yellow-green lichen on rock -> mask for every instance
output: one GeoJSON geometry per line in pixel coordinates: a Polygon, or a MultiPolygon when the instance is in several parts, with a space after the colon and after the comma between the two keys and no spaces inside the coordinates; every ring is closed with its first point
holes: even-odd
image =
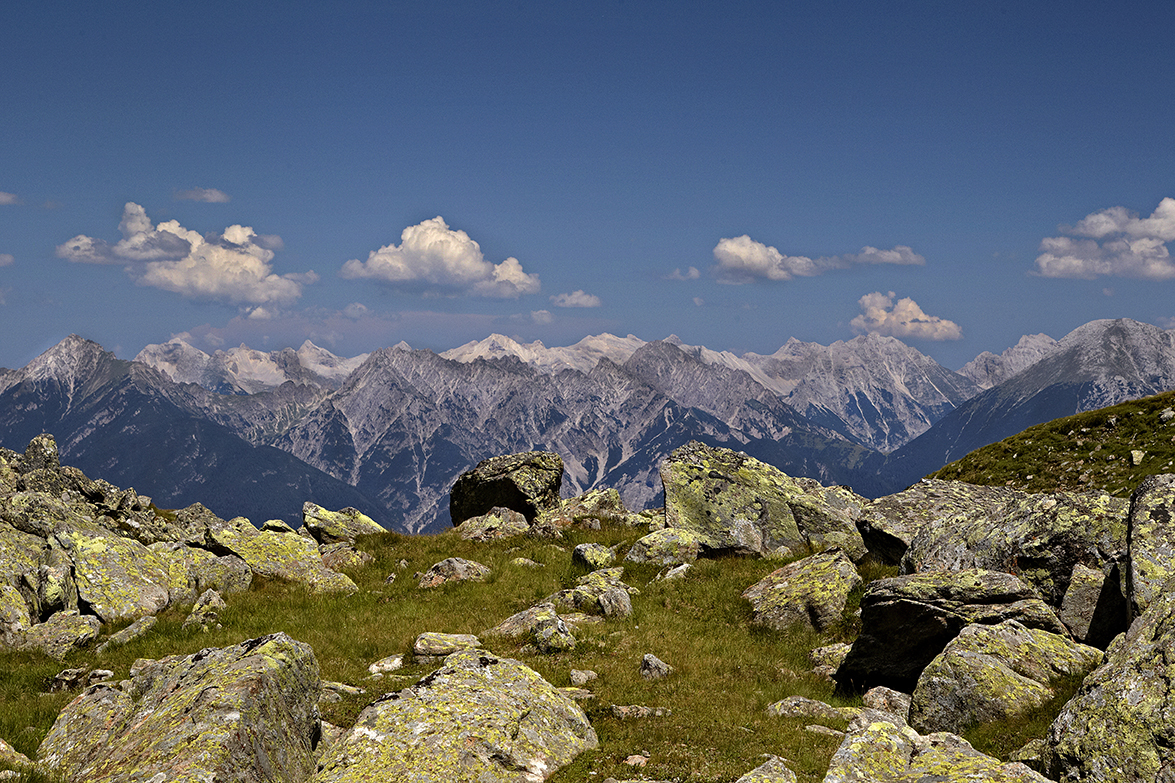
{"type": "Polygon", "coordinates": [[[695,562],[707,541],[705,536],[693,530],[685,528],[665,528],[650,533],[637,540],[626,554],[625,561],[638,563],[651,562],[666,565],[672,565],[695,562]]]}
{"type": "Polygon", "coordinates": [[[1140,615],[1175,575],[1175,478],[1175,473],[1147,477],[1136,489],[1131,498],[1129,514],[1127,588],[1132,618],[1140,615]]]}
{"type": "Polygon", "coordinates": [[[156,661],[138,661],[132,671],[132,680],[122,686],[99,685],[91,687],[64,709],[37,753],[45,768],[71,782],[104,783],[133,780],[166,780],[170,783],[203,783],[221,781],[299,783],[308,779],[314,770],[313,748],[320,731],[317,704],[321,688],[318,665],[311,648],[280,633],[225,648],[207,649],[191,656],[172,656],[156,661]]]}
{"type": "Polygon", "coordinates": [[[923,671],[914,690],[909,719],[912,726],[922,732],[950,731],[958,732],[972,725],[1021,714],[1048,701],[1054,694],[1051,684],[1059,678],[1085,674],[1102,662],[1102,651],[1038,629],[1029,629],[1012,619],[993,626],[975,625],[966,626],[923,671]]]}
{"type": "Polygon", "coordinates": [[[330,511],[309,501],[303,504],[303,525],[315,540],[322,544],[344,543],[353,543],[358,536],[382,534],[386,530],[369,517],[356,509],[349,507],[336,511],[330,511]]]}
{"type": "Polygon", "coordinates": [[[448,656],[442,668],[410,688],[385,696],[365,709],[349,732],[324,755],[312,783],[356,783],[391,779],[405,783],[483,783],[533,783],[544,780],[586,750],[597,746],[598,739],[581,707],[524,664],[473,649],[448,656]]]}
{"type": "Polygon", "coordinates": [[[749,588],[742,594],[752,605],[754,622],[784,631],[795,624],[804,624],[818,632],[823,632],[841,619],[850,593],[860,585],[863,580],[850,559],[840,549],[817,554],[790,564],[773,572],[749,588]]]}
{"type": "Polygon", "coordinates": [[[1170,717],[1175,708],[1175,696],[1171,685],[1175,680],[1175,590],[1170,582],[1126,633],[1116,638],[1106,651],[1105,663],[1087,677],[1075,697],[1064,706],[1048,732],[1046,755],[1050,777],[1060,781],[1096,780],[1111,783],[1146,780],[1163,780],[1175,770],[1175,724],[1170,717]]]}
{"type": "Polygon", "coordinates": [[[867,552],[854,521],[865,501],[840,488],[826,488],[813,481],[796,479],[743,453],[692,442],[675,450],[659,467],[665,494],[665,523],[667,528],[684,528],[702,535],[706,551],[790,557],[838,546],[856,561],[867,552]]]}
{"type": "Polygon", "coordinates": [[[258,531],[246,518],[238,517],[209,528],[208,533],[212,547],[225,550],[242,559],[253,573],[264,578],[273,578],[303,584],[313,592],[355,592],[358,588],[349,577],[326,568],[322,563],[318,547],[314,540],[306,537],[270,531],[258,531]]]}

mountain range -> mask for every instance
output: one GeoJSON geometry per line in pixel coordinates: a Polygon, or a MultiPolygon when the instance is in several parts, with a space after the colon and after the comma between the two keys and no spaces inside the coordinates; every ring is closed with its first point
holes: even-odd
{"type": "Polygon", "coordinates": [[[659,503],[658,464],[670,451],[690,440],[741,450],[793,474],[848,485],[871,497],[897,491],[959,456],[1042,421],[1175,388],[1175,332],[1128,320],[1090,322],[1060,340],[1031,334],[999,356],[985,352],[955,373],[895,338],[867,335],[827,346],[790,340],[772,355],[733,354],[685,344],[675,337],[654,341],[603,334],[555,349],[496,335],[439,354],[402,344],[347,359],[312,344],[266,353],[246,346],[207,354],[180,338],[144,348],[133,361],[120,360],[94,343],[72,335],[20,370],[0,370],[0,444],[16,449],[44,430],[56,435],[63,458],[90,474],[150,496],[163,508],[202,502],[220,515],[297,521],[305,499],[330,507],[355,506],[391,529],[421,532],[449,525],[447,492],[457,476],[487,456],[534,449],[558,451],[566,463],[565,495],[600,486],[616,487],[631,508],[659,503]]]}

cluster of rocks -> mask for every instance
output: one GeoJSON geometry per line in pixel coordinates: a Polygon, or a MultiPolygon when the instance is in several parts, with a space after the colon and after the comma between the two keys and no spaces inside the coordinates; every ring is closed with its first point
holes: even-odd
{"type": "MultiPolygon", "coordinates": [[[[1131,781],[1175,776],[1170,662],[1175,655],[1175,474],[1147,478],[1128,501],[1097,494],[1038,494],[928,480],[879,501],[789,476],[743,454],[690,442],[660,466],[666,496],[663,513],[631,514],[614,493],[599,491],[568,501],[558,499],[563,465],[557,455],[535,452],[487,460],[456,482],[451,508],[459,536],[480,542],[515,535],[557,536],[569,526],[648,525],[649,531],[624,553],[623,561],[663,564],[662,578],[684,578],[696,558],[735,555],[790,561],[744,591],[754,622],[778,630],[804,624],[821,633],[853,620],[861,627],[853,643],[813,651],[813,664],[846,691],[865,693],[863,708],[837,708],[793,696],[768,707],[771,715],[848,723],[847,728],[809,727],[843,737],[824,780],[1131,781]],[[1054,698],[1059,682],[1085,680],[1046,733],[1004,762],[981,754],[957,734],[968,726],[1018,716],[1054,698]],[[899,576],[864,583],[858,568],[867,558],[898,566],[899,576]],[[852,596],[860,595],[859,617],[845,618],[852,596]]],[[[577,626],[631,614],[636,588],[625,583],[617,550],[588,543],[573,554],[590,573],[477,636],[427,633],[416,638],[415,660],[440,666],[432,675],[370,704],[347,731],[323,723],[316,709],[324,687],[311,649],[280,634],[190,656],[137,662],[128,681],[91,685],[67,707],[40,749],[41,764],[69,780],[120,780],[132,758],[137,779],[349,781],[381,779],[533,781],[544,779],[599,740],[575,698],[586,696],[587,673],[574,673],[572,689],[557,689],[525,665],[486,651],[481,639],[522,639],[533,654],[573,651],[577,626]],[[165,729],[182,714],[182,731],[165,729]]],[[[0,628],[6,646],[33,646],[59,656],[96,635],[102,622],[137,619],[144,624],[170,604],[196,604],[190,623],[206,628],[217,620],[219,594],[246,587],[253,574],[302,582],[314,590],[353,590],[355,585],[325,562],[359,563],[354,538],[379,528],[353,509],[332,513],[307,503],[301,532],[274,520],[258,529],[244,519],[221,521],[198,505],[172,515],[154,511],[148,501],[59,466],[52,440],[42,435],[22,455],[0,451],[0,628]],[[80,627],[64,644],[48,629],[80,627]]],[[[485,579],[488,568],[452,557],[418,575],[421,590],[452,581],[485,579]]],[[[741,782],[795,780],[784,759],[772,758],[741,782]]],[[[672,677],[672,668],[649,653],[642,661],[643,677],[672,677]]],[[[612,705],[617,718],[655,717],[661,708],[612,705]]],[[[371,664],[372,677],[383,677],[404,663],[397,655],[371,664]]]]}
{"type": "Polygon", "coordinates": [[[364,555],[353,548],[356,536],[383,532],[382,528],[357,510],[328,511],[309,502],[304,505],[303,525],[297,532],[280,520],[269,520],[259,528],[243,517],[225,521],[198,504],[176,512],[158,511],[145,496],[87,477],[74,467],[60,465],[55,439],[44,434],[31,441],[23,454],[0,448],[0,647],[40,650],[57,660],[98,637],[103,623],[135,622],[102,644],[121,644],[150,629],[148,618],[173,605],[196,605],[190,624],[206,628],[215,624],[223,596],[247,589],[255,576],[298,582],[320,592],[357,590],[354,582],[336,569],[362,562],[364,555]]]}

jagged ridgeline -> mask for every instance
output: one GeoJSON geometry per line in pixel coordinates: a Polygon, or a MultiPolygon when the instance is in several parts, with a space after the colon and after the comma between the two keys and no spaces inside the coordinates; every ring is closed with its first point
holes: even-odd
{"type": "Polygon", "coordinates": [[[0,770],[6,779],[100,783],[130,780],[334,782],[382,780],[532,783],[619,779],[722,781],[1163,781],[1171,768],[1169,663],[1175,652],[1175,473],[1148,476],[1126,500],[1101,492],[1037,493],[930,478],[878,500],[782,472],[744,453],[693,441],[673,450],[659,466],[665,507],[633,513],[613,488],[561,499],[562,459],[549,451],[499,455],[459,477],[451,491],[456,527],[438,536],[389,534],[359,511],[304,504],[298,530],[279,520],[222,519],[201,505],[162,511],[147,498],[62,465],[52,437],[37,436],[20,452],[0,450],[0,770]]]}
{"type": "Polygon", "coordinates": [[[1031,492],[1084,491],[1101,490],[1125,498],[1148,475],[1175,472],[1175,391],[1157,395],[1059,419],[1029,428],[1014,436],[981,448],[931,474],[933,478],[988,485],[1007,486],[1031,492]]]}

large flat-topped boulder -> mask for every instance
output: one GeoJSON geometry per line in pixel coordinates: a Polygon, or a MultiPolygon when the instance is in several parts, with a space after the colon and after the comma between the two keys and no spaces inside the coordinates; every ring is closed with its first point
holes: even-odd
{"type": "Polygon", "coordinates": [[[560,503],[559,495],[564,467],[561,457],[553,452],[533,451],[495,457],[482,461],[472,470],[462,474],[452,488],[450,498],[450,516],[454,525],[459,525],[469,518],[488,513],[496,507],[502,507],[522,513],[530,523],[542,512],[557,509],[560,503]]]}
{"type": "Polygon", "coordinates": [[[779,630],[786,630],[797,624],[804,625],[817,632],[823,632],[841,620],[849,594],[861,584],[862,580],[851,560],[840,551],[836,550],[813,555],[778,569],[744,591],[743,595],[752,605],[754,622],[779,630]]]}
{"type": "Polygon", "coordinates": [[[1038,628],[1063,636],[1067,635],[1064,626],[1035,590],[1015,576],[1001,572],[972,569],[960,572],[937,571],[877,580],[866,587],[861,603],[861,633],[835,676],[842,688],[861,690],[880,685],[911,693],[922,670],[969,624],[997,624],[1011,618],[1030,628],[1038,628]]]}
{"type": "Polygon", "coordinates": [[[706,553],[731,553],[790,557],[838,547],[856,562],[867,553],[855,521],[866,501],[844,487],[825,487],[810,479],[796,479],[743,453],[713,447],[694,441],[675,450],[661,465],[660,471],[665,493],[665,527],[684,528],[702,535],[706,553]]]}
{"type": "Polygon", "coordinates": [[[521,783],[541,782],[584,751],[597,746],[598,739],[581,707],[525,665],[477,649],[450,654],[442,668],[410,688],[385,696],[367,707],[347,734],[330,747],[320,764],[312,783],[358,783],[372,780],[521,783]]]}
{"type": "Polygon", "coordinates": [[[1098,493],[1077,493],[1025,494],[957,483],[951,490],[954,499],[950,506],[937,508],[912,539],[901,563],[903,573],[979,568],[1015,574],[1033,586],[1051,606],[1060,607],[1076,564],[1099,570],[1124,557],[1127,535],[1127,500],[1098,493]],[[975,497],[972,505],[965,502],[968,495],[975,497]]]}
{"type": "Polygon", "coordinates": [[[227,647],[136,663],[127,686],[94,685],[65,707],[37,753],[43,765],[67,781],[95,783],[136,780],[166,780],[172,783],[204,783],[208,781],[239,781],[243,783],[308,780],[314,769],[314,746],[321,730],[317,707],[321,684],[317,662],[310,647],[279,633],[227,647]]]}
{"type": "Polygon", "coordinates": [[[336,511],[330,511],[314,503],[308,501],[303,504],[303,527],[320,544],[348,543],[353,544],[358,536],[381,534],[387,531],[369,517],[356,509],[349,507],[336,511]]]}
{"type": "Polygon", "coordinates": [[[207,532],[208,548],[215,552],[234,555],[244,561],[255,575],[303,584],[314,592],[355,592],[358,588],[350,578],[325,567],[322,562],[318,546],[313,539],[292,532],[258,531],[246,518],[238,517],[227,521],[219,520],[210,524],[207,532]]]}

